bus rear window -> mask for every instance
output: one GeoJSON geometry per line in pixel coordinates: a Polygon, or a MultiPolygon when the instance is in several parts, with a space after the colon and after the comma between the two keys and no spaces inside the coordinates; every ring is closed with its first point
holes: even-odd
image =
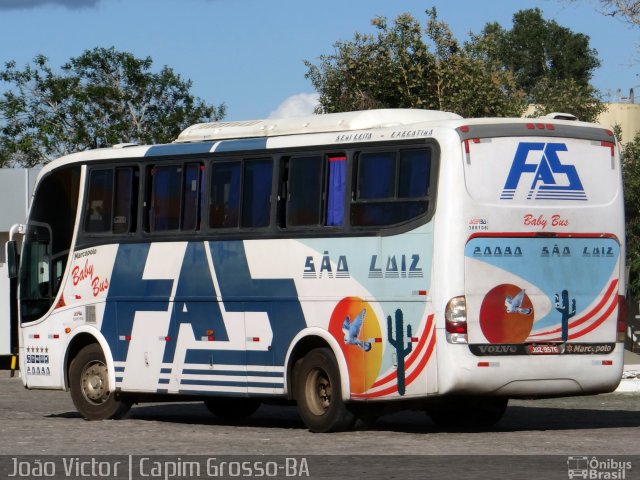
{"type": "Polygon", "coordinates": [[[464,140],[463,145],[466,189],[474,200],[483,204],[510,206],[547,206],[554,205],[571,206],[608,204],[619,193],[618,174],[614,157],[614,143],[582,139],[540,136],[536,137],[505,137],[464,140]]]}

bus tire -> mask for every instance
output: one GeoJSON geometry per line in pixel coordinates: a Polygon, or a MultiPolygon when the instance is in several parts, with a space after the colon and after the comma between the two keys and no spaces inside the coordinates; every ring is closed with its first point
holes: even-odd
{"type": "Polygon", "coordinates": [[[78,412],[87,420],[119,419],[125,417],[131,407],[131,403],[117,398],[114,390],[110,388],[108,377],[108,371],[103,351],[98,344],[93,343],[82,348],[71,362],[69,369],[69,381],[71,398],[78,412]]]}
{"type": "Polygon", "coordinates": [[[447,397],[442,403],[429,409],[427,412],[434,423],[440,427],[446,428],[473,429],[481,429],[491,427],[498,423],[505,413],[508,403],[508,399],[501,397],[447,397]]]}
{"type": "Polygon", "coordinates": [[[341,383],[339,369],[333,352],[327,348],[317,348],[310,351],[295,370],[294,379],[294,391],[300,416],[310,431],[322,433],[327,432],[341,431],[352,428],[357,417],[347,408],[342,399],[341,383]]]}
{"type": "Polygon", "coordinates": [[[231,397],[215,397],[204,400],[204,403],[207,409],[214,415],[223,419],[231,419],[235,420],[247,418],[256,412],[261,405],[261,401],[255,398],[231,397]]]}

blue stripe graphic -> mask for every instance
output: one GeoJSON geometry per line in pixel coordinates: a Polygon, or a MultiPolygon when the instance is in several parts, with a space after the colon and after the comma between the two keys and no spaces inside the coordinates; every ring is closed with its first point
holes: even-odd
{"type": "Polygon", "coordinates": [[[159,145],[150,147],[148,151],[145,153],[145,157],[158,156],[184,155],[193,154],[202,154],[210,152],[213,145],[210,141],[206,143],[196,143],[174,144],[159,145]]]}
{"type": "MultiPolygon", "coordinates": [[[[216,242],[188,242],[178,279],[143,279],[150,247],[150,243],[124,244],[118,247],[110,283],[101,330],[112,349],[115,362],[122,362],[127,360],[129,342],[119,341],[120,337],[131,335],[136,312],[166,312],[171,306],[171,316],[168,335],[176,339],[182,323],[190,325],[196,339],[212,334],[217,342],[230,341],[218,298],[222,297],[226,312],[261,312],[267,315],[273,334],[272,342],[259,351],[247,350],[245,345],[238,345],[238,350],[217,350],[214,341],[205,350],[201,347],[187,350],[184,358],[174,359],[176,342],[164,342],[162,375],[170,374],[173,368],[165,367],[179,359],[188,364],[202,365],[202,370],[197,368],[184,371],[195,374],[214,375],[219,374],[263,377],[267,380],[283,379],[283,372],[262,372],[257,367],[283,365],[289,345],[297,333],[307,326],[293,279],[255,279],[251,277],[243,241],[220,241],[216,242]],[[210,371],[206,367],[212,365],[248,365],[249,372],[210,371]],[[219,291],[215,288],[207,259],[206,248],[210,251],[219,284],[219,291]],[[170,304],[173,282],[177,282],[174,303],[170,304]]],[[[260,336],[256,332],[246,331],[248,337],[260,336]]],[[[242,321],[242,316],[235,315],[231,321],[242,321]]],[[[122,374],[126,368],[120,365],[116,370],[122,374]]],[[[246,381],[238,384],[247,385],[246,381]]]]}
{"type": "Polygon", "coordinates": [[[253,371],[240,371],[218,370],[185,369],[182,372],[183,375],[215,375],[238,376],[255,376],[272,377],[279,378],[283,377],[283,372],[275,372],[253,371]]]}
{"type": "Polygon", "coordinates": [[[255,150],[259,150],[266,149],[267,145],[267,138],[252,138],[254,139],[237,140],[233,140],[223,141],[215,148],[215,152],[231,152],[238,151],[255,150]]]}
{"type": "Polygon", "coordinates": [[[241,382],[218,381],[200,380],[182,380],[180,385],[208,386],[235,387],[245,387],[268,388],[282,388],[284,383],[241,382]]]}

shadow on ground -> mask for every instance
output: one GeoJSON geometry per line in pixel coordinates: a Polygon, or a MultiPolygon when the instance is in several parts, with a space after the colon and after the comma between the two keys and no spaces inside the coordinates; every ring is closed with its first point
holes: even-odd
{"type": "MultiPolygon", "coordinates": [[[[514,405],[509,407],[503,419],[494,427],[484,431],[503,431],[507,432],[530,431],[542,431],[583,430],[617,428],[640,428],[640,416],[638,411],[609,409],[586,409],[556,408],[514,405]]],[[[142,404],[133,407],[128,418],[129,421],[149,421],[191,425],[213,425],[276,429],[306,429],[298,414],[295,406],[264,405],[252,416],[246,419],[232,421],[219,418],[210,414],[203,404],[197,403],[142,404]]],[[[423,411],[405,411],[380,417],[372,424],[357,424],[355,429],[412,433],[449,432],[478,432],[478,430],[452,429],[444,429],[435,425],[423,411]]],[[[46,416],[50,418],[81,420],[81,416],[76,412],[71,411],[46,416]]]]}

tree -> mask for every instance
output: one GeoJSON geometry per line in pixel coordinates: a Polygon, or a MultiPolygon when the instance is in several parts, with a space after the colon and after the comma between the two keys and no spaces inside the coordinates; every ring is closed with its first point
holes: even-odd
{"type": "Polygon", "coordinates": [[[531,96],[539,82],[546,80],[554,82],[572,79],[578,86],[588,86],[594,70],[601,65],[596,51],[589,47],[589,36],[580,33],[576,33],[552,20],[545,20],[539,8],[517,11],[513,16],[513,26],[508,31],[496,23],[488,23],[478,37],[474,37],[475,41],[490,39],[495,45],[492,51],[487,53],[495,61],[513,72],[518,86],[531,96]]]}
{"type": "Polygon", "coordinates": [[[640,1],[636,0],[601,0],[601,3],[608,15],[622,18],[633,25],[638,26],[640,25],[640,1]]]}
{"type": "Polygon", "coordinates": [[[435,8],[427,11],[428,20],[424,31],[417,20],[409,14],[400,15],[390,27],[383,16],[371,21],[377,31],[376,35],[355,34],[353,41],[337,41],[334,54],[321,56],[318,66],[306,61],[307,76],[320,95],[319,112],[332,112],[387,107],[425,108],[452,111],[468,117],[479,116],[521,116],[528,103],[537,103],[536,115],[560,110],[574,112],[583,120],[594,120],[602,108],[597,92],[589,83],[593,71],[599,64],[595,50],[589,48],[589,37],[574,33],[552,21],[545,21],[539,9],[519,11],[515,14],[513,28],[507,31],[497,23],[488,23],[479,35],[470,34],[470,40],[461,45],[454,37],[447,24],[438,20],[435,8]]]}
{"type": "Polygon", "coordinates": [[[335,45],[336,53],[322,56],[318,65],[305,61],[308,70],[306,75],[320,95],[318,111],[325,113],[376,108],[420,108],[452,111],[467,116],[518,115],[525,109],[524,98],[516,88],[510,72],[494,69],[492,65],[473,57],[454,38],[447,24],[438,20],[435,8],[427,11],[428,18],[426,36],[431,45],[427,44],[420,23],[410,13],[399,16],[391,27],[383,16],[372,21],[378,35],[355,34],[353,41],[338,41],[335,45]]]}
{"type": "Polygon", "coordinates": [[[544,20],[541,10],[536,8],[516,12],[513,16],[513,26],[508,31],[496,23],[488,23],[479,35],[471,35],[470,49],[477,56],[491,62],[499,68],[513,72],[517,87],[523,91],[528,103],[535,105],[535,115],[541,115],[555,111],[569,112],[586,121],[594,121],[604,108],[597,91],[590,83],[594,70],[600,66],[597,51],[589,47],[589,36],[580,33],[576,33],[552,20],[544,20]]]}
{"type": "Polygon", "coordinates": [[[47,162],[57,157],[73,152],[128,142],[145,144],[170,142],[187,126],[194,123],[222,119],[225,113],[225,105],[211,106],[190,93],[191,81],[183,79],[166,65],[157,74],[151,71],[152,61],[150,57],[139,59],[129,53],[116,51],[113,47],[87,50],[61,67],[61,72],[57,73],[49,66],[47,58],[41,55],[23,69],[18,69],[15,62],[8,62],[0,73],[0,79],[10,86],[0,99],[0,164],[31,166],[47,162]]]}
{"type": "Polygon", "coordinates": [[[567,112],[573,114],[581,121],[596,122],[599,114],[606,110],[606,105],[600,101],[598,92],[590,85],[581,85],[572,79],[553,80],[547,79],[542,79],[534,88],[531,95],[534,107],[533,115],[534,117],[548,114],[552,112],[567,112]]]}
{"type": "Polygon", "coordinates": [[[624,145],[622,149],[622,157],[626,230],[627,264],[630,268],[629,290],[633,298],[640,301],[640,133],[638,133],[631,142],[624,145]]]}
{"type": "MultiPolygon", "coordinates": [[[[613,17],[620,18],[633,25],[634,26],[640,26],[640,0],[600,0],[599,2],[601,6],[603,14],[613,17]]],[[[570,2],[574,2],[577,0],[566,0],[570,2]]]]}

